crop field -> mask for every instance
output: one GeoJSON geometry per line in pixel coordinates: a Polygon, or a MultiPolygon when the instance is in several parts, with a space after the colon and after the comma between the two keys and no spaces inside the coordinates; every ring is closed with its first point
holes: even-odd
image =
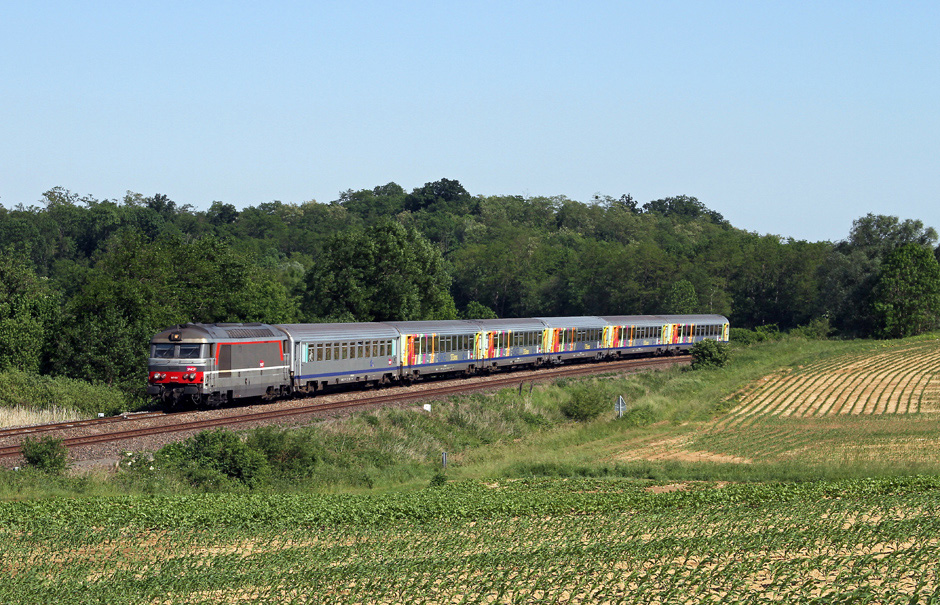
{"type": "Polygon", "coordinates": [[[807,418],[837,415],[867,415],[933,413],[940,412],[940,341],[932,340],[898,345],[886,345],[884,351],[874,354],[861,353],[837,357],[794,369],[788,368],[766,378],[738,396],[739,404],[723,422],[723,427],[749,423],[766,416],[807,418]]]}
{"type": "Polygon", "coordinates": [[[361,498],[342,496],[232,496],[7,503],[0,505],[0,603],[240,603],[244,602],[317,603],[675,603],[841,602],[886,603],[937,602],[940,598],[940,481],[924,478],[797,484],[751,484],[691,483],[663,485],[623,480],[539,480],[496,483],[462,482],[411,494],[361,498]]]}
{"type": "Polygon", "coordinates": [[[730,411],[712,421],[678,429],[651,431],[624,445],[610,457],[616,462],[659,461],[737,465],[770,464],[849,471],[857,474],[940,474],[940,339],[871,344],[866,348],[775,371],[729,397],[730,411]]]}

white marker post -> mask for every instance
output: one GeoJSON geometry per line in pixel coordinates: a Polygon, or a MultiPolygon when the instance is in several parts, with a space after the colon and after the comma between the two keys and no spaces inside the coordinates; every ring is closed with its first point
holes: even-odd
{"type": "Polygon", "coordinates": [[[626,405],[625,401],[622,396],[618,396],[618,400],[615,406],[615,411],[618,412],[618,418],[622,418],[623,413],[626,409],[626,405]]]}

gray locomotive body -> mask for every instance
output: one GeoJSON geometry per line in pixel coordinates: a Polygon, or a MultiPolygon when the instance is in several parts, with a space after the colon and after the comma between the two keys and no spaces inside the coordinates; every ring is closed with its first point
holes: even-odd
{"type": "Polygon", "coordinates": [[[154,336],[151,342],[148,394],[170,405],[186,400],[217,405],[224,401],[247,397],[271,397],[290,394],[291,386],[287,334],[276,326],[255,323],[251,324],[185,324],[169,328],[154,336]]]}
{"type": "Polygon", "coordinates": [[[151,339],[148,394],[170,407],[182,401],[214,405],[244,397],[270,397],[312,393],[334,384],[367,384],[406,383],[429,376],[459,373],[468,374],[516,366],[538,366],[576,360],[595,360],[631,356],[685,352],[703,338],[728,342],[728,320],[720,315],[663,316],[548,317],[513,319],[327,324],[185,324],[166,329],[151,339]]]}

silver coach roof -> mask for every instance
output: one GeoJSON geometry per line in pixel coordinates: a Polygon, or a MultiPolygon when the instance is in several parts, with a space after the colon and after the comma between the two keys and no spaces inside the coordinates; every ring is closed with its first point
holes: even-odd
{"type": "Polygon", "coordinates": [[[472,320],[478,325],[479,329],[486,331],[541,331],[545,329],[545,324],[537,319],[531,318],[502,318],[500,319],[488,319],[472,320]]]}
{"type": "Polygon", "coordinates": [[[673,315],[663,316],[672,323],[692,324],[701,323],[728,323],[728,319],[723,316],[716,314],[690,314],[686,315],[673,315]]]}
{"type": "Polygon", "coordinates": [[[478,328],[475,322],[466,320],[432,320],[430,321],[399,321],[387,322],[388,325],[394,327],[403,334],[472,334],[477,332],[478,328]]]}
{"type": "Polygon", "coordinates": [[[656,326],[660,326],[669,323],[664,316],[644,315],[620,315],[618,316],[602,316],[599,318],[611,325],[656,326]]]}
{"type": "Polygon", "coordinates": [[[602,319],[614,325],[630,325],[639,326],[673,324],[725,323],[729,323],[725,316],[700,314],[701,315],[653,315],[631,316],[601,316],[602,319]]]}
{"type": "Polygon", "coordinates": [[[540,321],[550,328],[606,328],[608,324],[602,318],[590,315],[583,317],[535,317],[540,321]]]}
{"type": "Polygon", "coordinates": [[[544,325],[550,328],[603,328],[608,326],[608,323],[599,317],[593,316],[576,316],[574,317],[537,317],[544,325]]]}
{"type": "Polygon", "coordinates": [[[386,323],[362,323],[334,323],[312,324],[280,324],[276,326],[289,334],[294,340],[301,341],[319,340],[328,341],[398,338],[399,332],[394,327],[386,323]]]}

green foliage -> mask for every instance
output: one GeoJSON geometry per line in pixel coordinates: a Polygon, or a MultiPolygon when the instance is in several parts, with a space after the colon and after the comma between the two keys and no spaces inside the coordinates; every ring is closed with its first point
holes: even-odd
{"type": "Polygon", "coordinates": [[[249,433],[244,444],[249,448],[259,452],[265,457],[272,470],[280,475],[296,477],[309,476],[315,472],[318,463],[328,457],[322,445],[310,431],[293,431],[280,429],[276,427],[262,427],[249,433]]]}
{"type": "Polygon", "coordinates": [[[789,335],[793,336],[816,340],[823,340],[829,338],[833,331],[831,326],[829,317],[818,317],[810,321],[807,325],[798,327],[790,331],[789,335]]]}
{"type": "Polygon", "coordinates": [[[441,254],[431,243],[415,230],[389,220],[385,220],[366,229],[338,234],[332,238],[327,250],[307,276],[304,309],[308,317],[314,320],[350,320],[365,321],[455,319],[458,314],[449,290],[451,278],[441,254]]]}
{"type": "Polygon", "coordinates": [[[59,298],[48,279],[39,278],[27,264],[16,254],[0,254],[0,370],[17,369],[37,373],[43,365],[43,357],[58,318],[59,298]]]}
{"type": "Polygon", "coordinates": [[[493,319],[497,318],[496,313],[488,307],[476,301],[470,301],[461,313],[461,318],[470,320],[475,319],[493,319]]]}
{"type": "Polygon", "coordinates": [[[142,402],[126,395],[118,389],[74,379],[38,375],[15,370],[0,372],[0,408],[24,407],[49,410],[56,409],[73,409],[89,417],[99,413],[111,415],[138,408],[142,402]]]}
{"type": "Polygon", "coordinates": [[[680,195],[651,201],[643,205],[643,211],[660,214],[664,216],[673,216],[688,219],[693,219],[704,217],[720,225],[724,220],[721,214],[708,208],[695,197],[680,195]]]}
{"type": "Polygon", "coordinates": [[[439,471],[432,476],[429,482],[429,487],[444,487],[447,483],[447,476],[443,471],[439,471]]]}
{"type": "Polygon", "coordinates": [[[249,487],[259,486],[270,472],[270,467],[264,455],[242,440],[237,434],[223,429],[209,431],[203,431],[181,443],[169,445],[160,450],[155,458],[155,464],[165,467],[179,469],[195,486],[209,489],[225,489],[239,484],[249,487]]]}
{"type": "Polygon", "coordinates": [[[737,344],[748,345],[759,342],[780,340],[784,335],[775,324],[758,326],[753,329],[730,327],[730,341],[737,344]]]}
{"type": "Polygon", "coordinates": [[[820,278],[817,315],[829,314],[834,328],[847,335],[872,336],[883,329],[884,320],[876,317],[873,295],[881,270],[882,264],[891,252],[906,244],[914,244],[925,247],[932,247],[937,242],[937,232],[931,227],[925,227],[920,220],[900,220],[894,216],[869,214],[854,221],[848,239],[837,243],[828,254],[825,262],[820,268],[820,278]]]}
{"type": "Polygon", "coordinates": [[[580,384],[570,389],[570,398],[561,404],[561,411],[568,418],[578,421],[586,421],[594,419],[602,413],[613,409],[613,404],[616,399],[603,384],[596,382],[592,382],[584,384],[580,384]]]}
{"type": "Polygon", "coordinates": [[[726,345],[717,341],[709,339],[698,341],[691,349],[692,361],[692,368],[697,370],[703,369],[723,367],[729,360],[730,354],[726,345]]]}
{"type": "Polygon", "coordinates": [[[681,315],[697,313],[699,307],[699,302],[693,284],[687,280],[681,280],[672,285],[666,298],[664,304],[663,312],[667,314],[681,315]]]}
{"type": "Polygon", "coordinates": [[[873,308],[878,321],[878,334],[887,338],[898,338],[920,334],[936,328],[940,323],[940,266],[931,250],[920,244],[910,243],[901,246],[887,256],[882,266],[873,296],[873,308]]]}
{"type": "Polygon", "coordinates": [[[68,463],[68,450],[63,444],[62,439],[45,436],[37,439],[26,437],[21,444],[21,452],[27,463],[41,471],[54,474],[64,473],[68,463]]]}

